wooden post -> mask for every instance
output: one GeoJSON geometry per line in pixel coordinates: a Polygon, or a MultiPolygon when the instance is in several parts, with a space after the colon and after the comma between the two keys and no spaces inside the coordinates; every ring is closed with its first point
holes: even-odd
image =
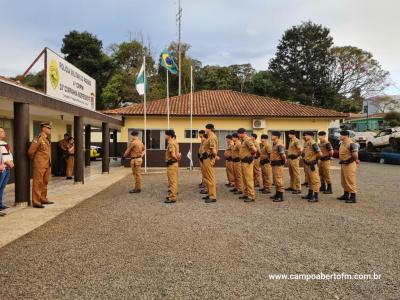
{"type": "Polygon", "coordinates": [[[79,116],[74,116],[74,172],[74,181],[76,182],[80,182],[84,183],[84,155],[83,128],[83,118],[79,116]]]}
{"type": "Polygon", "coordinates": [[[103,122],[102,125],[102,173],[109,173],[109,153],[110,139],[109,124],[103,122]]]}
{"type": "Polygon", "coordinates": [[[85,128],[85,166],[90,166],[91,162],[90,158],[90,154],[91,136],[91,125],[86,125],[85,128]]]}

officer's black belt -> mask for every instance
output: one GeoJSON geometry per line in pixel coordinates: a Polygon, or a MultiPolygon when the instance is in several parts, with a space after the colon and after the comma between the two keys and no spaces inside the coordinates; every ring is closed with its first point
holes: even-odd
{"type": "Polygon", "coordinates": [[[169,160],[167,161],[166,162],[167,166],[174,165],[172,164],[177,163],[177,160],[169,160]]]}
{"type": "Polygon", "coordinates": [[[296,155],[292,154],[293,155],[289,155],[288,158],[294,160],[292,159],[296,159],[300,156],[296,155]]]}
{"type": "Polygon", "coordinates": [[[253,162],[253,157],[251,156],[247,156],[249,157],[243,157],[245,158],[241,159],[241,162],[248,163],[249,164],[253,162]]]}
{"type": "Polygon", "coordinates": [[[240,158],[238,157],[232,159],[234,163],[235,162],[240,162],[240,158]]]}
{"type": "Polygon", "coordinates": [[[131,157],[131,159],[135,159],[142,158],[141,156],[137,157],[131,157]]]}
{"type": "Polygon", "coordinates": [[[304,160],[304,164],[308,165],[309,166],[314,165],[318,162],[317,161],[313,160],[310,161],[304,160]]]}
{"type": "Polygon", "coordinates": [[[232,161],[233,160],[232,157],[228,157],[227,156],[226,161],[232,161]]]}
{"type": "Polygon", "coordinates": [[[262,159],[261,161],[260,159],[260,164],[263,165],[270,163],[270,160],[268,159],[262,159]]]}
{"type": "Polygon", "coordinates": [[[331,160],[331,157],[329,156],[324,156],[319,159],[322,161],[326,161],[331,160]]]}
{"type": "Polygon", "coordinates": [[[340,160],[339,164],[349,164],[355,161],[353,160],[355,159],[351,158],[347,160],[340,160]]]}
{"type": "Polygon", "coordinates": [[[274,166],[282,166],[284,165],[284,161],[282,160],[273,160],[272,162],[271,160],[271,165],[274,166]]]}

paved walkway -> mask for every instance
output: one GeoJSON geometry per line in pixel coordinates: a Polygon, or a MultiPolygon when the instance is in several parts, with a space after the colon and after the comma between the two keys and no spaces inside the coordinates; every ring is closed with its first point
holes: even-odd
{"type": "MultiPolygon", "coordinates": [[[[400,292],[399,250],[400,246],[399,227],[400,200],[397,187],[399,180],[399,166],[364,163],[359,168],[359,203],[352,205],[334,199],[342,192],[338,189],[339,171],[333,170],[335,195],[322,195],[320,203],[312,204],[295,195],[288,194],[284,203],[272,203],[268,196],[257,193],[257,202],[248,204],[232,196],[224,186],[225,170],[218,170],[218,202],[208,205],[201,201],[196,187],[200,178],[199,172],[180,171],[180,187],[179,202],[169,206],[162,202],[167,189],[165,174],[146,175],[142,194],[127,194],[132,179],[128,176],[19,239],[0,249],[0,299],[240,299],[398,299],[400,292]],[[374,272],[381,275],[381,280],[331,280],[327,281],[271,280],[270,274],[370,274],[374,272]]],[[[8,227],[2,226],[2,231],[8,231],[8,227]]]]}

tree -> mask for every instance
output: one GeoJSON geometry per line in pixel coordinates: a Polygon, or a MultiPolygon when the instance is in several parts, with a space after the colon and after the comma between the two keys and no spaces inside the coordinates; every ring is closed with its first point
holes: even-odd
{"type": "Polygon", "coordinates": [[[384,118],[385,122],[388,126],[393,127],[400,126],[400,112],[397,112],[393,111],[388,113],[387,113],[384,118]]]}
{"type": "Polygon", "coordinates": [[[383,113],[388,111],[389,110],[394,110],[398,108],[400,108],[400,101],[393,98],[393,96],[383,95],[385,96],[378,96],[371,99],[370,98],[370,103],[374,106],[376,107],[378,113],[383,113]]]}
{"type": "Polygon", "coordinates": [[[346,46],[344,47],[333,47],[329,50],[332,60],[329,70],[331,84],[337,91],[340,95],[345,96],[350,95],[355,89],[359,89],[362,97],[366,97],[378,94],[384,90],[388,85],[388,77],[389,73],[381,68],[380,64],[374,59],[372,54],[356,47],[350,46],[346,46]]]}
{"type": "Polygon", "coordinates": [[[260,95],[261,96],[265,96],[278,97],[280,93],[279,92],[280,87],[279,86],[280,82],[275,80],[274,77],[270,71],[260,71],[255,73],[250,82],[247,91],[252,94],[260,95]]]}
{"type": "MultiPolygon", "coordinates": [[[[38,72],[33,74],[32,73],[28,74],[22,82],[24,84],[33,88],[44,91],[44,70],[42,70],[38,72]]],[[[16,81],[20,80],[20,79],[22,75],[18,75],[15,77],[10,79],[12,79],[16,81]]]]}
{"type": "Polygon", "coordinates": [[[256,72],[254,68],[248,63],[249,64],[233,65],[229,67],[238,79],[240,86],[240,92],[243,92],[246,87],[246,83],[247,85],[249,83],[256,72]]]}
{"type": "Polygon", "coordinates": [[[74,30],[64,36],[61,51],[65,56],[66,60],[96,80],[96,101],[97,99],[96,108],[99,109],[103,109],[104,105],[101,96],[102,89],[104,88],[112,74],[114,69],[111,59],[102,51],[102,41],[100,40],[94,35],[86,31],[80,32],[74,30]]]}
{"type": "Polygon", "coordinates": [[[198,86],[198,90],[240,90],[240,84],[239,79],[233,71],[233,69],[229,67],[213,66],[205,66],[200,70],[198,86]]]}
{"type": "Polygon", "coordinates": [[[332,96],[332,90],[329,85],[328,78],[329,67],[332,59],[329,50],[333,43],[329,29],[309,21],[293,27],[285,32],[277,47],[276,56],[269,61],[269,69],[277,80],[281,82],[281,87],[279,93],[281,97],[287,96],[288,100],[298,101],[304,104],[327,107],[326,96],[332,96]]]}

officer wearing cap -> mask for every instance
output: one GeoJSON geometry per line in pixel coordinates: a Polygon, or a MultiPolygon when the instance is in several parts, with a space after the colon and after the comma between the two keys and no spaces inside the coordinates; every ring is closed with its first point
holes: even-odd
{"type": "Polygon", "coordinates": [[[167,167],[167,173],[169,192],[167,199],[163,202],[168,204],[175,203],[177,199],[178,187],[178,162],[180,159],[179,146],[175,138],[175,134],[174,130],[165,130],[165,138],[167,142],[167,146],[166,150],[165,159],[167,167]]]}
{"type": "Polygon", "coordinates": [[[273,131],[271,134],[271,139],[273,143],[272,148],[271,158],[271,162],[273,177],[276,189],[275,195],[270,197],[275,202],[282,202],[284,199],[283,195],[284,191],[284,166],[286,162],[285,148],[283,143],[280,138],[281,134],[279,131],[273,131]]]}
{"type": "Polygon", "coordinates": [[[143,158],[145,154],[145,148],[143,142],[139,138],[139,131],[132,131],[131,133],[132,139],[130,144],[124,153],[124,157],[128,157],[131,159],[130,163],[135,183],[134,188],[129,191],[129,193],[140,193],[141,191],[142,181],[141,170],[143,158]]]}
{"type": "Polygon", "coordinates": [[[232,135],[232,139],[234,143],[233,149],[232,152],[232,157],[234,172],[235,181],[235,185],[234,189],[229,190],[237,195],[239,195],[243,193],[243,179],[241,166],[240,155],[239,156],[240,150],[241,142],[237,133],[233,133],[232,135]]]}
{"type": "Polygon", "coordinates": [[[52,124],[47,122],[40,123],[41,128],[41,132],[38,136],[34,138],[28,150],[28,155],[31,160],[33,160],[33,173],[32,196],[32,206],[35,208],[44,208],[44,205],[55,203],[50,201],[49,201],[47,197],[47,188],[48,184],[51,174],[51,144],[48,137],[51,134],[52,124]]]}
{"type": "Polygon", "coordinates": [[[257,149],[252,139],[246,134],[246,130],[243,128],[239,128],[237,132],[240,139],[241,139],[241,143],[239,151],[239,155],[241,162],[241,167],[243,179],[244,187],[244,195],[238,198],[245,200],[243,201],[247,202],[251,202],[255,201],[254,178],[254,157],[257,153],[257,149]]]}
{"type": "Polygon", "coordinates": [[[257,140],[257,134],[253,133],[252,132],[251,136],[255,146],[257,150],[255,155],[254,158],[253,175],[254,181],[254,185],[255,187],[259,187],[260,185],[261,171],[260,166],[260,145],[257,140]]]}
{"type": "Polygon", "coordinates": [[[325,194],[332,194],[332,182],[330,172],[331,164],[331,160],[333,156],[333,148],[330,142],[328,141],[326,132],[321,130],[318,134],[319,144],[318,144],[321,150],[322,154],[318,162],[319,175],[321,182],[321,186],[320,190],[325,194]]]}
{"type": "Polygon", "coordinates": [[[207,188],[208,195],[203,198],[206,203],[216,202],[216,183],[215,168],[214,168],[216,160],[218,159],[218,139],[214,132],[215,129],[213,124],[206,124],[206,132],[208,137],[204,144],[204,150],[205,154],[203,162],[204,169],[205,181],[207,188]]]}
{"type": "Polygon", "coordinates": [[[290,180],[290,186],[284,190],[290,191],[294,194],[301,194],[301,184],[300,180],[301,180],[300,172],[299,159],[302,153],[302,147],[299,140],[296,136],[296,131],[290,130],[288,135],[290,140],[288,150],[288,165],[290,180]]]}
{"type": "Polygon", "coordinates": [[[208,138],[208,134],[203,130],[202,129],[203,133],[200,135],[201,143],[199,150],[199,158],[201,171],[202,177],[202,181],[200,185],[199,184],[200,190],[200,194],[208,195],[208,192],[205,177],[205,171],[204,164],[203,162],[206,157],[207,159],[207,154],[204,150],[204,145],[208,138]]]}
{"type": "Polygon", "coordinates": [[[345,200],[346,203],[356,203],[356,170],[359,163],[358,152],[359,148],[357,144],[352,141],[349,136],[349,131],[345,130],[340,132],[340,138],[341,142],[339,150],[339,157],[341,168],[341,184],[344,190],[344,194],[337,199],[341,200],[345,200]]]}
{"type": "Polygon", "coordinates": [[[309,186],[308,195],[301,197],[304,199],[308,199],[309,202],[317,202],[319,201],[318,197],[320,188],[320,180],[318,170],[318,166],[317,164],[318,160],[322,155],[321,151],[318,145],[314,139],[314,133],[310,131],[305,131],[303,134],[305,140],[304,149],[304,156],[303,160],[304,164],[304,170],[307,175],[309,179],[309,186]]]}
{"type": "Polygon", "coordinates": [[[234,143],[232,139],[232,135],[227,135],[226,138],[227,147],[225,151],[224,152],[224,156],[226,164],[226,171],[228,183],[225,185],[229,187],[234,187],[235,182],[233,166],[233,158],[232,160],[233,149],[234,143]]]}
{"type": "Polygon", "coordinates": [[[272,181],[272,170],[270,162],[271,158],[272,148],[268,140],[268,135],[264,134],[261,135],[260,157],[260,165],[262,176],[263,187],[259,190],[264,194],[268,194],[271,193],[272,181]]]}

